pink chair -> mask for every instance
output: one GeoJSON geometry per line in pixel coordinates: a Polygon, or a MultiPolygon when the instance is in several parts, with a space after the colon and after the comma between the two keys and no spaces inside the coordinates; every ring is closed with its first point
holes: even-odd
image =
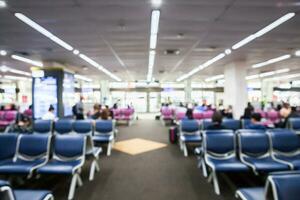
{"type": "Polygon", "coordinates": [[[267,116],[268,120],[273,121],[271,122],[275,123],[279,122],[280,119],[279,114],[277,111],[269,111],[268,113],[267,111],[267,116]]]}
{"type": "Polygon", "coordinates": [[[9,125],[14,121],[15,121],[17,113],[17,111],[5,111],[4,117],[5,118],[0,121],[0,126],[5,127],[9,125]]]}
{"type": "Polygon", "coordinates": [[[161,110],[162,119],[165,120],[169,120],[173,119],[173,113],[172,109],[166,108],[165,108],[161,110]]]}
{"type": "Polygon", "coordinates": [[[122,116],[121,114],[121,110],[119,109],[114,109],[112,110],[114,114],[114,119],[119,120],[121,120],[122,116]]]}
{"type": "Polygon", "coordinates": [[[197,120],[199,120],[203,119],[203,114],[200,112],[193,112],[193,118],[197,120]]]}
{"type": "Polygon", "coordinates": [[[213,115],[214,112],[210,110],[203,112],[203,119],[211,119],[213,115]]]}
{"type": "Polygon", "coordinates": [[[186,117],[186,113],[182,112],[177,112],[179,113],[176,113],[175,117],[177,122],[178,121],[179,121],[185,118],[186,117]]]}
{"type": "Polygon", "coordinates": [[[5,115],[5,111],[0,111],[0,120],[4,120],[5,118],[4,119],[5,115]]]}
{"type": "Polygon", "coordinates": [[[128,121],[130,121],[132,118],[132,113],[133,115],[132,109],[128,108],[129,109],[123,109],[122,111],[123,115],[122,119],[128,121]]]}

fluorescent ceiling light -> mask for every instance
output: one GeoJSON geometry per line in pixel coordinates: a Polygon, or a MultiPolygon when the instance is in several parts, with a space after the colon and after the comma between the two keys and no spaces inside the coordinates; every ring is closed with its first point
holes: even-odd
{"type": "Polygon", "coordinates": [[[22,21],[33,28],[34,29],[50,39],[59,45],[68,50],[71,51],[73,50],[73,47],[56,36],[47,30],[43,27],[38,24],[23,14],[21,13],[15,13],[15,16],[22,21]]]}
{"type": "Polygon", "coordinates": [[[151,16],[151,34],[156,34],[158,33],[159,25],[160,11],[158,10],[153,10],[151,16]]]}
{"type": "Polygon", "coordinates": [[[252,68],[258,68],[268,65],[278,62],[291,58],[291,55],[289,54],[288,54],[278,57],[268,60],[267,61],[252,65],[252,68]]]}
{"type": "Polygon", "coordinates": [[[13,76],[5,75],[4,77],[5,79],[16,80],[21,80],[28,81],[32,80],[32,79],[25,77],[13,76]]]}
{"type": "Polygon", "coordinates": [[[31,64],[35,66],[43,67],[43,63],[39,61],[31,60],[31,59],[16,55],[11,55],[11,56],[13,59],[21,61],[26,63],[31,64]]]}
{"type": "Polygon", "coordinates": [[[299,56],[300,58],[300,50],[298,50],[295,52],[295,56],[299,56]]]}
{"type": "Polygon", "coordinates": [[[74,51],[73,49],[73,54],[78,55],[80,53],[79,50],[75,49],[74,51]]]}
{"type": "Polygon", "coordinates": [[[156,35],[152,34],[151,33],[150,40],[150,49],[156,49],[157,41],[157,35],[155,34],[156,35]]]}
{"type": "Polygon", "coordinates": [[[0,50],[0,55],[2,56],[6,56],[7,54],[8,53],[4,50],[0,50]]]}
{"type": "Polygon", "coordinates": [[[293,74],[282,76],[273,77],[272,79],[275,80],[283,80],[296,78],[300,77],[300,73],[296,73],[298,74],[293,74]]]}
{"type": "Polygon", "coordinates": [[[153,6],[157,7],[161,5],[162,1],[163,0],[152,0],[152,2],[153,6]]]}
{"type": "Polygon", "coordinates": [[[224,75],[222,74],[220,75],[218,75],[205,79],[206,82],[214,81],[217,80],[225,78],[224,77],[224,75]]]}
{"type": "Polygon", "coordinates": [[[3,65],[1,66],[0,67],[0,71],[3,72],[9,72],[22,75],[31,76],[31,73],[15,69],[14,69],[10,67],[8,67],[4,65],[3,65]]]}
{"type": "Polygon", "coordinates": [[[5,1],[4,0],[0,0],[0,8],[5,8],[7,5],[5,1]]]}
{"type": "Polygon", "coordinates": [[[226,54],[222,53],[213,58],[204,63],[203,66],[205,68],[216,62],[226,56],[224,55],[226,54]]]}
{"type": "Polygon", "coordinates": [[[296,13],[288,13],[267,26],[257,32],[253,34],[252,34],[244,39],[237,43],[232,46],[232,49],[237,49],[241,47],[255,39],[259,37],[260,37],[278,26],[287,21],[296,15],[294,14],[296,13]]]}
{"type": "Polygon", "coordinates": [[[90,82],[93,80],[81,75],[76,74],[73,76],[77,79],[78,79],[85,81],[90,82]]]}
{"type": "Polygon", "coordinates": [[[81,58],[93,66],[97,68],[101,67],[100,66],[99,64],[90,58],[83,54],[79,54],[80,59],[81,58]]]}
{"type": "Polygon", "coordinates": [[[272,71],[266,72],[254,75],[247,76],[246,79],[246,80],[250,80],[260,78],[262,78],[278,74],[289,72],[290,70],[289,68],[285,68],[283,69],[272,71]]]}

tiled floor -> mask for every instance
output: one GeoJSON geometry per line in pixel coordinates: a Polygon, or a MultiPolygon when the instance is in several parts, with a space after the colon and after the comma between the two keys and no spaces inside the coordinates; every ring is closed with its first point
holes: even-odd
{"type": "Polygon", "coordinates": [[[135,139],[123,140],[125,141],[116,142],[114,146],[114,149],[131,155],[135,155],[151,151],[166,147],[168,145],[166,144],[157,142],[149,140],[134,138],[135,139]]]}

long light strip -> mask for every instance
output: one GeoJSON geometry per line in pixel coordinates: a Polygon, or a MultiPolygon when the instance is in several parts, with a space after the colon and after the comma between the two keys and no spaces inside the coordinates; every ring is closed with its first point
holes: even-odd
{"type": "Polygon", "coordinates": [[[285,68],[283,69],[272,71],[266,72],[254,75],[247,76],[246,79],[247,80],[251,80],[255,79],[262,78],[278,74],[285,73],[289,72],[290,70],[289,68],[285,68]]]}
{"type": "Polygon", "coordinates": [[[92,79],[90,79],[84,76],[77,74],[76,74],[73,76],[77,79],[78,79],[88,82],[92,82],[92,79]]]}
{"type": "Polygon", "coordinates": [[[15,16],[22,21],[33,28],[34,29],[50,39],[59,45],[68,50],[71,51],[73,50],[73,47],[56,36],[38,24],[23,14],[21,13],[15,13],[15,16]]]}
{"type": "Polygon", "coordinates": [[[19,19],[33,28],[42,34],[61,46],[70,51],[74,51],[72,53],[75,55],[79,55],[79,57],[106,74],[117,81],[121,81],[121,79],[115,75],[110,72],[102,66],[87,56],[83,54],[79,54],[80,52],[79,50],[75,49],[70,45],[59,38],[47,30],[43,27],[38,24],[23,14],[21,13],[15,13],[15,16],[19,19]]]}
{"type": "MultiPolygon", "coordinates": [[[[295,13],[288,13],[262,29],[255,33],[250,35],[232,46],[232,49],[235,50],[241,47],[259,37],[260,37],[278,26],[283,23],[287,21],[295,16],[295,13]]],[[[176,79],[177,82],[181,81],[193,75],[206,67],[217,61],[221,59],[227,55],[231,54],[231,49],[227,49],[224,51],[225,52],[220,54],[216,57],[206,62],[207,64],[203,63],[205,64],[200,65],[192,70],[192,71],[188,73],[183,75],[176,79]],[[211,60],[213,60],[214,62],[210,63],[211,60]],[[216,59],[215,61],[214,60],[215,59],[216,59]]]]}
{"type": "Polygon", "coordinates": [[[0,66],[0,71],[3,72],[9,72],[22,75],[29,76],[31,77],[31,73],[15,69],[14,69],[10,67],[8,67],[4,65],[0,66]]]}
{"type": "Polygon", "coordinates": [[[223,79],[224,78],[224,74],[220,74],[222,75],[218,75],[205,79],[206,82],[215,81],[216,80],[223,79]]]}
{"type": "Polygon", "coordinates": [[[35,66],[43,67],[43,63],[39,61],[37,61],[27,58],[17,55],[11,55],[11,59],[12,57],[13,59],[21,61],[26,63],[31,64],[35,66]]]}
{"type": "Polygon", "coordinates": [[[281,17],[275,21],[257,32],[253,34],[252,34],[239,42],[233,45],[232,48],[233,49],[235,50],[245,45],[255,39],[262,36],[263,35],[272,30],[283,23],[287,21],[295,16],[295,13],[289,13],[281,17]]]}
{"type": "Polygon", "coordinates": [[[289,54],[287,54],[285,55],[271,59],[264,62],[259,63],[252,65],[252,68],[258,68],[268,65],[278,62],[291,58],[291,55],[289,54]]]}
{"type": "Polygon", "coordinates": [[[156,53],[155,51],[157,44],[157,38],[159,27],[160,11],[158,10],[153,10],[151,14],[151,22],[150,39],[150,45],[148,66],[147,82],[151,82],[152,78],[154,65],[155,61],[155,57],[156,53]]]}
{"type": "Polygon", "coordinates": [[[272,79],[275,80],[283,80],[296,78],[300,77],[300,73],[296,73],[298,74],[293,74],[282,76],[273,77],[272,79]]]}
{"type": "Polygon", "coordinates": [[[32,79],[31,78],[23,77],[15,76],[5,75],[4,78],[7,79],[14,80],[18,80],[31,81],[32,79]]]}

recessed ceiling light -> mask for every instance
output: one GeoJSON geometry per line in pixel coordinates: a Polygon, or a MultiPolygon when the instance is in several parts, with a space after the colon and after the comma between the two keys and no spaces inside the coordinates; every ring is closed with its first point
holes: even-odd
{"type": "Polygon", "coordinates": [[[226,55],[232,54],[230,53],[232,52],[231,49],[226,49],[225,52],[226,55]]]}
{"type": "Polygon", "coordinates": [[[152,0],[152,5],[156,7],[158,7],[162,4],[162,0],[152,0]]]}
{"type": "Polygon", "coordinates": [[[0,1],[0,8],[4,8],[8,6],[7,5],[5,1],[1,0],[0,1]]]}
{"type": "Polygon", "coordinates": [[[6,56],[7,54],[8,53],[4,50],[0,50],[0,55],[2,56],[6,56]]]}
{"type": "Polygon", "coordinates": [[[79,50],[75,49],[74,51],[73,49],[73,54],[78,55],[80,53],[79,50]]]}

